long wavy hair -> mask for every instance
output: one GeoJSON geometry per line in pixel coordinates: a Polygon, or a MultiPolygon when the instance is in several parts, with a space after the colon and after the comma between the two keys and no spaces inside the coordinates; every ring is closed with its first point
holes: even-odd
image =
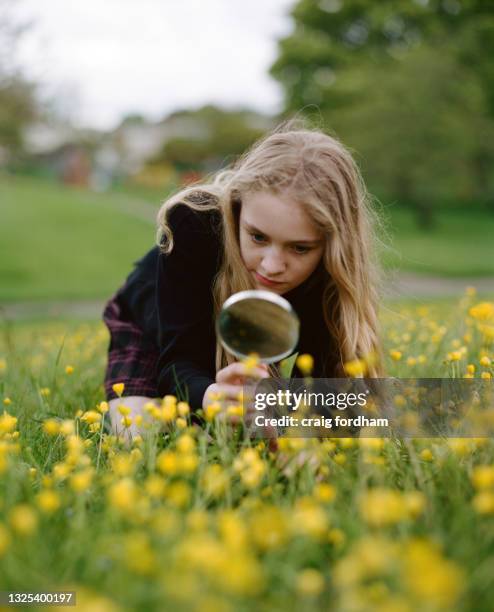
{"type": "MultiPolygon", "coordinates": [[[[249,192],[268,191],[279,196],[286,196],[299,203],[316,226],[321,229],[326,238],[322,261],[327,272],[322,305],[325,323],[339,353],[337,366],[332,365],[332,376],[345,376],[344,363],[363,358],[367,364],[367,376],[382,376],[382,359],[378,317],[378,297],[382,280],[376,254],[378,215],[374,210],[360,173],[349,151],[336,138],[293,120],[283,124],[257,142],[228,168],[217,173],[207,182],[187,187],[166,200],[159,209],[157,241],[163,254],[173,249],[173,236],[168,221],[171,209],[180,203],[199,211],[214,209],[220,211],[222,217],[223,259],[213,284],[214,311],[217,316],[224,301],[235,292],[255,288],[254,281],[243,263],[239,243],[239,218],[243,195],[249,192]]],[[[220,369],[235,360],[218,342],[216,349],[216,370],[220,369]]]]}

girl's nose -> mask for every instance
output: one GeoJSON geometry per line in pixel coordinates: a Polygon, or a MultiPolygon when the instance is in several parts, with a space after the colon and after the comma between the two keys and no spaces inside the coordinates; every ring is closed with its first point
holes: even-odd
{"type": "Polygon", "coordinates": [[[273,250],[266,253],[262,261],[262,266],[265,272],[270,275],[274,275],[285,271],[286,265],[283,256],[279,253],[273,250]]]}

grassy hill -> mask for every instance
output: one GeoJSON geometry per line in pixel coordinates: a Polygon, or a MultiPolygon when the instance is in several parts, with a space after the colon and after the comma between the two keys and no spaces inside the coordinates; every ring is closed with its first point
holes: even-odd
{"type": "Polygon", "coordinates": [[[2,178],[0,184],[0,301],[17,300],[100,298],[111,295],[123,281],[132,268],[132,263],[154,245],[155,225],[148,211],[140,217],[138,207],[131,208],[125,195],[98,194],[30,179],[2,178]]]}
{"type": "MultiPolygon", "coordinates": [[[[0,301],[74,299],[101,299],[110,296],[122,283],[132,268],[132,263],[143,255],[153,246],[155,237],[155,216],[160,198],[146,200],[126,192],[95,193],[28,178],[0,177],[0,301]]],[[[393,250],[384,251],[383,260],[386,266],[419,273],[450,276],[494,276],[494,215],[461,211],[446,211],[439,214],[437,229],[424,234],[417,230],[411,212],[397,207],[386,209],[393,250]]]]}

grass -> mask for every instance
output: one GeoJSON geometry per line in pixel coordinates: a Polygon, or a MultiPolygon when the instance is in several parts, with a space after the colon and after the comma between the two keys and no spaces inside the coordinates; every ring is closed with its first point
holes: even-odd
{"type": "MultiPolygon", "coordinates": [[[[75,590],[82,610],[215,610],[330,611],[424,610],[434,612],[486,612],[492,609],[494,530],[494,444],[491,438],[463,439],[281,439],[278,453],[270,453],[263,441],[236,434],[212,418],[199,427],[182,427],[172,410],[158,412],[146,439],[127,449],[115,438],[102,434],[98,426],[108,335],[101,323],[59,322],[44,324],[13,324],[0,329],[0,400],[6,413],[0,416],[0,591],[75,590]],[[166,434],[156,432],[166,417],[166,434]]],[[[467,363],[475,365],[477,375],[494,369],[480,364],[480,356],[494,358],[493,344],[467,313],[478,297],[464,297],[458,302],[431,302],[427,305],[393,304],[383,318],[387,348],[401,351],[400,361],[388,360],[390,376],[446,376],[465,373],[467,363]],[[466,352],[453,368],[446,356],[459,338],[466,352]],[[407,363],[408,356],[425,357],[422,366],[407,363]]]]}
{"type": "MultiPolygon", "coordinates": [[[[0,301],[101,299],[108,298],[122,283],[131,270],[133,262],[145,254],[154,243],[155,235],[154,215],[160,203],[156,193],[144,199],[141,192],[127,192],[122,188],[112,193],[98,193],[70,188],[32,178],[0,177],[1,220],[0,227],[0,301]]],[[[410,211],[391,206],[387,211],[394,250],[384,251],[383,260],[386,266],[406,271],[449,276],[494,276],[494,217],[486,213],[457,211],[439,213],[437,229],[427,233],[418,232],[410,211]]]]}
{"type": "Polygon", "coordinates": [[[436,215],[436,226],[430,231],[419,231],[415,223],[415,218],[411,210],[394,206],[387,209],[386,215],[389,219],[389,230],[392,240],[391,245],[392,249],[383,253],[383,261],[386,266],[421,274],[454,277],[471,277],[494,276],[494,214],[479,210],[471,211],[464,209],[439,210],[436,215]]]}
{"type": "Polygon", "coordinates": [[[1,217],[0,230],[0,301],[104,298],[111,295],[130,272],[132,263],[153,246],[155,230],[153,223],[127,212],[125,196],[94,193],[30,179],[2,179],[0,183],[1,217]]]}

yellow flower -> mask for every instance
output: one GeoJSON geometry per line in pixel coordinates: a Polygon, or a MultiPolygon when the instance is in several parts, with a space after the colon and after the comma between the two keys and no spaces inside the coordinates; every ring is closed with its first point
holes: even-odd
{"type": "Polygon", "coordinates": [[[232,404],[227,407],[226,412],[227,416],[233,416],[242,417],[244,414],[244,409],[242,405],[238,404],[232,404]]]}
{"type": "Polygon", "coordinates": [[[310,375],[313,369],[314,363],[313,357],[309,354],[302,354],[297,357],[296,362],[297,366],[304,376],[310,375]]]}
{"type": "Polygon", "coordinates": [[[73,374],[74,370],[74,367],[70,365],[68,365],[65,367],[65,371],[67,375],[69,375],[73,374]]]}
{"type": "Polygon", "coordinates": [[[149,496],[153,498],[159,498],[163,496],[166,487],[165,482],[162,477],[161,477],[156,474],[152,474],[145,480],[145,489],[149,496]]]}
{"type": "Polygon", "coordinates": [[[50,394],[50,389],[46,387],[42,388],[41,388],[39,392],[42,397],[48,397],[50,394]]]}
{"type": "Polygon", "coordinates": [[[176,418],[177,414],[177,404],[170,402],[163,404],[161,411],[161,419],[165,422],[171,422],[176,418]]]}
{"type": "Polygon", "coordinates": [[[247,357],[242,360],[242,364],[245,366],[247,374],[248,373],[250,373],[253,369],[259,365],[260,361],[259,355],[256,353],[252,353],[247,357]]]}
{"type": "Polygon", "coordinates": [[[318,501],[325,502],[329,502],[333,500],[336,495],[336,491],[335,487],[329,484],[325,483],[320,483],[322,484],[317,484],[314,488],[314,496],[318,501]]]}
{"type": "Polygon", "coordinates": [[[351,377],[361,377],[365,375],[367,367],[367,365],[365,361],[359,359],[355,359],[344,364],[344,369],[347,374],[351,377]]]}
{"type": "Polygon", "coordinates": [[[9,519],[12,529],[18,534],[22,536],[27,536],[32,534],[36,530],[38,522],[36,514],[30,506],[26,504],[20,504],[14,507],[13,507],[9,514],[9,519]]]}
{"type": "Polygon", "coordinates": [[[70,478],[70,486],[74,492],[83,492],[87,490],[91,483],[93,475],[93,468],[89,468],[82,471],[73,474],[70,478]]]}
{"type": "Polygon", "coordinates": [[[202,477],[201,483],[207,497],[220,498],[225,492],[229,482],[229,477],[226,471],[218,464],[213,464],[205,467],[202,477]]]}
{"type": "Polygon", "coordinates": [[[305,535],[317,539],[321,539],[327,533],[328,525],[328,519],[325,510],[320,506],[308,498],[300,498],[296,503],[292,516],[292,528],[295,533],[305,535]]]}
{"type": "Polygon", "coordinates": [[[494,303],[488,302],[481,302],[476,305],[471,307],[469,310],[469,315],[475,319],[479,321],[488,321],[494,318],[494,303]]]}
{"type": "Polygon", "coordinates": [[[110,486],[108,490],[108,500],[111,506],[121,511],[130,510],[135,506],[137,499],[137,489],[133,480],[129,478],[125,478],[110,486]]]}
{"type": "Polygon", "coordinates": [[[319,595],[324,589],[324,584],[325,584],[323,575],[317,570],[311,568],[300,571],[296,579],[296,590],[302,595],[312,597],[319,595]]]}
{"type": "Polygon", "coordinates": [[[433,461],[434,458],[433,454],[431,450],[427,448],[424,448],[420,453],[420,458],[425,461],[429,462],[433,461]]]}
{"type": "Polygon", "coordinates": [[[176,425],[178,429],[182,430],[186,428],[187,426],[187,421],[183,418],[182,417],[178,417],[176,420],[176,425]]]}
{"type": "Polygon", "coordinates": [[[164,450],[156,457],[156,465],[159,470],[164,474],[169,475],[175,475],[178,471],[179,468],[178,457],[176,453],[172,451],[168,450],[164,450]]]}
{"type": "Polygon", "coordinates": [[[189,486],[186,482],[180,481],[171,483],[166,490],[165,495],[166,498],[170,503],[179,508],[185,507],[188,503],[191,497],[191,490],[189,486]]]}
{"type": "Polygon", "coordinates": [[[210,422],[214,420],[217,415],[221,412],[221,404],[218,402],[211,402],[213,403],[208,404],[205,409],[205,417],[208,422],[210,422]]]}
{"type": "Polygon", "coordinates": [[[102,420],[102,415],[98,412],[94,410],[88,410],[90,411],[87,411],[81,416],[81,420],[89,424],[98,423],[102,420]]]}
{"type": "Polygon", "coordinates": [[[128,416],[124,416],[121,420],[121,424],[126,428],[129,428],[131,425],[133,421],[132,417],[128,416]]]}
{"type": "Polygon", "coordinates": [[[328,541],[335,546],[340,546],[345,540],[345,535],[343,531],[339,529],[335,528],[329,530],[328,535],[328,541]]]}
{"type": "Polygon", "coordinates": [[[471,478],[473,485],[476,489],[483,489],[494,488],[494,466],[488,465],[481,465],[477,466],[473,469],[471,478]]]}
{"type": "Polygon", "coordinates": [[[116,383],[112,385],[113,392],[114,391],[118,397],[122,397],[125,387],[125,384],[123,383],[116,383]]]}
{"type": "Polygon", "coordinates": [[[47,514],[50,514],[56,511],[61,506],[60,498],[58,494],[52,490],[42,490],[36,497],[36,501],[38,506],[41,510],[47,514]]]}
{"type": "Polygon", "coordinates": [[[103,414],[109,411],[109,406],[108,402],[104,401],[102,401],[98,406],[98,410],[103,414]]]}
{"type": "Polygon", "coordinates": [[[480,360],[480,365],[485,366],[483,367],[488,367],[491,365],[491,361],[489,357],[487,356],[483,356],[480,360]]]}
{"type": "Polygon", "coordinates": [[[196,443],[193,437],[187,434],[184,434],[178,438],[176,445],[178,451],[182,453],[189,453],[194,451],[196,447],[196,443]]]}
{"type": "Polygon", "coordinates": [[[13,432],[16,426],[17,422],[17,418],[9,414],[8,412],[4,411],[0,418],[0,434],[4,434],[13,432]]]}
{"type": "Polygon", "coordinates": [[[186,417],[190,412],[190,408],[188,403],[181,401],[183,402],[178,402],[177,406],[177,410],[178,414],[182,417],[186,417]]]}
{"type": "Polygon", "coordinates": [[[468,364],[466,369],[468,374],[474,374],[475,370],[475,365],[473,364],[468,364]]]}
{"type": "Polygon", "coordinates": [[[399,361],[402,357],[402,352],[398,350],[390,350],[389,353],[391,357],[394,361],[399,361]]]}
{"type": "Polygon", "coordinates": [[[6,397],[3,399],[3,403],[5,406],[9,406],[12,402],[11,398],[10,397],[6,397]]]}
{"type": "Polygon", "coordinates": [[[112,457],[110,461],[111,467],[111,471],[118,476],[127,476],[131,474],[134,470],[135,466],[133,459],[131,455],[126,453],[117,454],[112,457]]]}
{"type": "Polygon", "coordinates": [[[489,372],[482,372],[481,375],[481,379],[490,380],[492,377],[491,373],[489,372]]]}
{"type": "Polygon", "coordinates": [[[361,514],[367,523],[376,527],[394,524],[407,518],[408,513],[406,504],[402,496],[398,491],[382,488],[376,488],[368,491],[361,497],[359,506],[361,514]]]}
{"type": "Polygon", "coordinates": [[[60,427],[60,433],[61,433],[66,436],[69,436],[73,434],[75,430],[75,425],[73,420],[71,419],[66,419],[61,422],[60,427]]]}
{"type": "Polygon", "coordinates": [[[7,368],[7,363],[6,359],[2,358],[0,358],[0,372],[2,372],[6,370],[7,368]]]}
{"type": "Polygon", "coordinates": [[[473,506],[477,513],[482,514],[494,514],[494,492],[490,491],[482,491],[473,498],[472,502],[473,506]]]}
{"type": "Polygon", "coordinates": [[[125,405],[121,404],[120,403],[117,407],[118,412],[122,415],[125,416],[127,416],[131,414],[131,408],[125,405]]]}
{"type": "Polygon", "coordinates": [[[442,556],[435,546],[424,540],[415,539],[404,546],[403,561],[404,568],[403,578],[410,591],[423,602],[427,602],[427,606],[435,610],[450,610],[456,607],[455,603],[463,589],[464,577],[463,571],[455,564],[442,556]]]}

